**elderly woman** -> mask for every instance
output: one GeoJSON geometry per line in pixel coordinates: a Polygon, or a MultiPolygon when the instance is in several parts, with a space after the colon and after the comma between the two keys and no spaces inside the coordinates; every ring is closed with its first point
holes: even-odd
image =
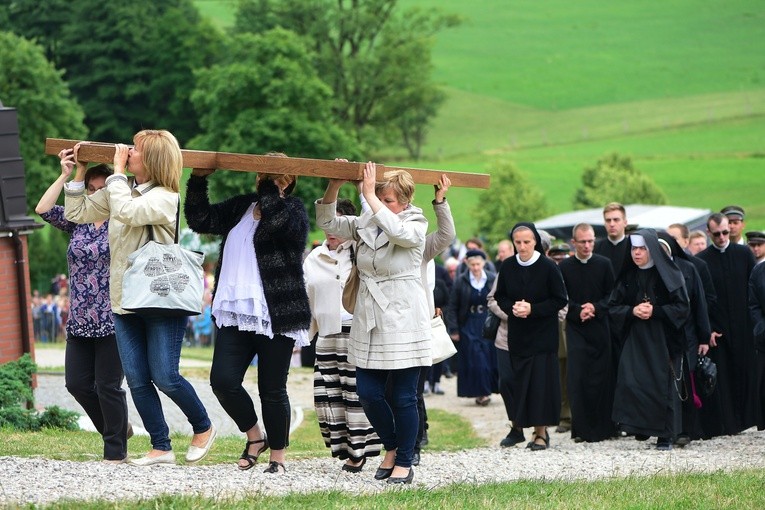
{"type": "Polygon", "coordinates": [[[364,410],[382,441],[386,454],[375,475],[378,480],[387,479],[388,483],[411,483],[414,474],[412,462],[418,427],[417,384],[421,367],[432,364],[430,345],[430,320],[427,300],[421,279],[421,269],[427,222],[420,209],[411,204],[415,186],[411,177],[405,170],[386,173],[383,182],[376,184],[376,165],[370,162],[365,165],[362,192],[371,210],[358,217],[336,215],[336,202],[339,189],[345,181],[331,179],[322,199],[316,203],[317,225],[328,233],[356,241],[356,259],[360,281],[348,348],[348,361],[356,366],[357,391],[364,410]],[[394,400],[392,407],[385,400],[386,381],[390,378],[394,400]]]}
{"type": "Polygon", "coordinates": [[[255,192],[237,196],[216,204],[209,204],[207,176],[214,170],[194,169],[187,185],[185,212],[188,225],[194,232],[222,236],[213,294],[212,311],[217,329],[210,380],[213,391],[223,408],[247,437],[246,445],[238,463],[239,470],[252,469],[261,454],[270,447],[269,465],[264,472],[277,474],[287,472],[284,463],[289,440],[290,405],[286,387],[293,348],[309,345],[308,332],[311,315],[304,282],[302,260],[309,227],[307,214],[301,200],[290,195],[296,186],[296,177],[258,174],[255,192]],[[241,383],[254,355],[258,355],[258,386],[266,435],[261,431],[253,402],[241,383]]]}
{"type": "MultiPolygon", "coordinates": [[[[84,170],[78,165],[75,177],[65,188],[65,211],[67,219],[81,224],[109,220],[110,274],[110,298],[114,319],[118,349],[133,400],[151,439],[152,449],[146,456],[129,461],[134,465],[175,464],[175,457],[157,388],[168,396],[186,415],[194,433],[186,458],[186,462],[197,462],[207,454],[216,434],[204,406],[191,385],[179,373],[180,354],[188,317],[144,316],[128,312],[121,307],[123,276],[127,267],[127,256],[147,243],[152,233],[155,240],[161,243],[173,243],[179,209],[179,187],[183,161],[179,144],[170,132],[162,130],[143,130],[134,136],[135,147],[117,144],[114,159],[114,174],[106,178],[106,187],[90,195],[85,195],[84,170]],[[127,179],[126,170],[133,174],[133,179],[127,179]]],[[[80,146],[75,146],[75,161],[80,146]]],[[[91,257],[87,252],[82,257],[91,257]]]]}
{"type": "Polygon", "coordinates": [[[507,315],[507,328],[508,348],[513,374],[513,400],[511,406],[513,426],[522,428],[534,427],[533,440],[526,446],[533,451],[546,450],[549,446],[549,436],[546,426],[555,426],[559,423],[561,395],[557,352],[559,343],[558,330],[558,311],[567,304],[567,293],[560,273],[555,263],[544,255],[540,236],[533,223],[520,222],[512,228],[511,237],[517,254],[505,260],[500,268],[494,296],[499,306],[507,315]]]}
{"type": "Polygon", "coordinates": [[[64,149],[59,154],[61,162],[61,174],[42,196],[35,210],[46,222],[71,235],[67,251],[70,280],[70,311],[65,326],[66,333],[65,374],[66,388],[83,408],[104,441],[103,460],[108,463],[122,463],[127,460],[128,418],[126,395],[122,388],[123,372],[117,346],[109,297],[109,264],[108,221],[99,221],[92,224],[77,224],[65,219],[63,206],[54,205],[75,166],[84,168],[84,185],[89,196],[105,187],[105,179],[113,173],[109,166],[102,164],[87,169],[87,163],[75,162],[74,149],[64,149]],[[90,257],[81,257],[85,253],[89,253],[90,257]]]}
{"type": "MultiPolygon", "coordinates": [[[[346,460],[341,470],[354,473],[361,471],[368,457],[379,456],[381,449],[380,440],[360,405],[356,389],[356,368],[348,360],[348,344],[353,316],[342,308],[342,288],[350,273],[355,250],[353,242],[327,233],[326,238],[321,245],[310,252],[303,263],[306,285],[313,318],[309,332],[309,338],[317,333],[314,373],[314,403],[320,430],[325,444],[330,450],[333,457],[346,460]]],[[[354,205],[348,199],[337,200],[337,214],[343,216],[353,216],[356,212],[354,205]]]]}
{"type": "Polygon", "coordinates": [[[458,366],[457,393],[459,397],[475,398],[476,405],[486,406],[490,403],[490,394],[498,391],[497,385],[498,379],[496,353],[492,341],[483,338],[482,331],[487,314],[487,297],[496,277],[495,273],[485,270],[486,256],[483,251],[476,249],[467,250],[464,260],[468,270],[458,275],[452,286],[449,304],[450,312],[448,316],[450,320],[449,329],[452,339],[457,342],[458,358],[458,366]]]}
{"type": "Polygon", "coordinates": [[[681,430],[681,404],[683,364],[685,345],[684,325],[688,319],[690,308],[683,275],[668,255],[660,246],[656,232],[652,229],[642,229],[630,235],[631,259],[625,263],[609,302],[609,311],[613,325],[623,344],[617,375],[612,419],[626,432],[634,434],[637,440],[646,440],[653,435],[657,437],[657,450],[671,450],[674,438],[681,430]]]}

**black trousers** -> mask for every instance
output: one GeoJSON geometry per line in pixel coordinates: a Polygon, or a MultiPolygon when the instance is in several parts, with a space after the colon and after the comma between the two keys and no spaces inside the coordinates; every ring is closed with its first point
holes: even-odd
{"type": "Polygon", "coordinates": [[[254,356],[258,354],[258,387],[265,430],[271,449],[280,450],[288,446],[291,412],[287,389],[287,381],[294,343],[293,339],[278,334],[271,338],[248,331],[241,331],[235,327],[224,327],[217,330],[217,333],[210,376],[211,387],[221,405],[242,432],[246,432],[258,423],[258,417],[252,400],[242,384],[246,372],[254,356]]]}
{"type": "Polygon", "coordinates": [[[126,393],[121,387],[124,376],[116,342],[116,337],[112,335],[107,337],[91,338],[73,336],[68,338],[65,353],[65,381],[67,390],[83,408],[104,440],[104,458],[110,460],[120,460],[127,457],[127,432],[128,416],[126,393]]]}

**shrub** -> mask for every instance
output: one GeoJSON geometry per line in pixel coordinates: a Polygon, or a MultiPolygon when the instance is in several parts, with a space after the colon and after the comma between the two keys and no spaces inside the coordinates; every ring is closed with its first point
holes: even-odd
{"type": "Polygon", "coordinates": [[[17,360],[0,365],[0,427],[9,427],[19,430],[38,430],[42,428],[57,428],[71,430],[75,430],[79,428],[77,424],[78,413],[53,406],[40,413],[24,407],[27,402],[33,402],[34,396],[32,389],[32,376],[38,370],[28,353],[24,355],[17,360]]]}

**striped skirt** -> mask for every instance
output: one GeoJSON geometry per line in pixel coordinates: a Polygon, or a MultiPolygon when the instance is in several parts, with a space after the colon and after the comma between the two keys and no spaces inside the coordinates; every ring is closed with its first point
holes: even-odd
{"type": "Polygon", "coordinates": [[[366,416],[357,396],[355,367],[347,362],[348,332],[324,337],[318,336],[316,344],[316,360],[314,368],[314,403],[320,430],[326,446],[330,449],[333,457],[358,461],[366,457],[379,456],[382,447],[380,440],[366,416]]]}

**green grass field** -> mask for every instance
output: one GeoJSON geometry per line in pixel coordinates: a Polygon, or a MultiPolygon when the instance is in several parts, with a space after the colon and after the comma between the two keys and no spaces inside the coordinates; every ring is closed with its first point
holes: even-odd
{"type": "MultiPolygon", "coordinates": [[[[612,151],[632,156],[636,167],[653,178],[674,205],[718,209],[733,202],[747,209],[747,229],[765,229],[762,176],[765,171],[765,5],[756,0],[702,3],[692,0],[650,0],[606,3],[594,0],[534,2],[530,0],[465,2],[458,0],[402,0],[400,8],[438,9],[463,16],[462,26],[439,33],[434,45],[435,77],[449,96],[432,128],[420,161],[411,162],[402,149],[389,148],[370,156],[380,161],[404,166],[461,171],[486,172],[495,159],[509,159],[543,191],[551,214],[568,211],[584,168],[612,151]]],[[[472,213],[480,198],[476,190],[454,188],[449,194],[459,236],[464,239],[477,232],[472,213]]],[[[224,27],[234,22],[234,1],[197,0],[202,12],[224,27]]],[[[416,201],[429,213],[432,190],[421,186],[416,201]]]]}

